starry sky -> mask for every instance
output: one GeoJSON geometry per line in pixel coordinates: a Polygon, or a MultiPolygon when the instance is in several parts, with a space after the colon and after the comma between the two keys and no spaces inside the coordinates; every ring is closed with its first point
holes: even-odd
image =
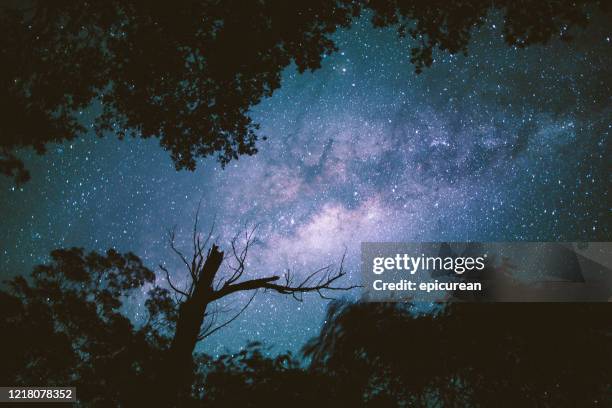
{"type": "MultiPolygon", "coordinates": [[[[186,282],[186,272],[167,245],[167,229],[176,226],[178,244],[187,250],[195,212],[201,199],[201,228],[205,233],[214,221],[214,240],[227,250],[232,235],[258,224],[245,278],[278,274],[289,268],[298,276],[328,264],[337,264],[346,250],[346,284],[359,284],[359,245],[363,241],[610,241],[610,132],[612,128],[612,32],[604,19],[596,19],[587,30],[579,33],[571,44],[555,42],[522,50],[505,46],[498,21],[493,17],[473,36],[468,57],[436,53],[433,67],[416,76],[409,62],[409,41],[400,39],[392,29],[373,29],[365,17],[334,36],[340,51],[324,59],[321,70],[299,74],[293,66],[283,72],[282,87],[250,112],[268,140],[259,142],[259,154],[232,162],[223,170],[213,159],[201,161],[196,172],[176,171],[169,157],[153,140],[118,141],[113,135],[99,139],[90,134],[74,142],[50,146],[47,156],[22,152],[34,179],[19,189],[6,178],[0,179],[0,272],[3,279],[30,272],[32,266],[46,261],[50,249],[75,246],[102,251],[110,248],[137,253],[152,270],[162,262],[172,271],[174,282],[186,282]]],[[[289,297],[261,292],[238,320],[209,338],[199,349],[215,354],[239,348],[251,340],[261,340],[279,350],[297,350],[321,328],[327,302],[313,294],[300,303],[289,297]]],[[[127,299],[126,311],[138,322],[143,312],[143,294],[127,299]]],[[[249,298],[240,294],[224,300],[223,308],[238,310],[249,298]]],[[[78,113],[87,125],[98,111],[94,108],[78,113]]],[[[356,299],[358,290],[344,295],[356,299]]],[[[160,273],[157,283],[166,285],[160,273]]]]}

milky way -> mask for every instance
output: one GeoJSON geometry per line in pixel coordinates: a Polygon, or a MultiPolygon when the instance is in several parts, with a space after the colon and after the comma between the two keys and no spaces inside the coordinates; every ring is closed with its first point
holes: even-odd
{"type": "MultiPolygon", "coordinates": [[[[139,254],[152,269],[162,262],[171,268],[175,281],[185,282],[185,272],[168,247],[165,232],[174,226],[186,249],[198,202],[202,199],[201,226],[205,232],[215,220],[214,239],[226,250],[233,234],[257,224],[257,239],[249,255],[248,277],[283,273],[287,268],[299,275],[329,264],[337,265],[346,250],[347,284],[359,283],[359,246],[362,241],[545,241],[610,240],[609,157],[609,133],[611,128],[612,42],[603,22],[596,22],[569,44],[558,42],[523,50],[507,47],[493,19],[475,35],[468,57],[438,53],[432,68],[417,76],[409,62],[409,44],[390,30],[375,30],[363,19],[351,29],[335,35],[340,51],[325,58],[321,70],[299,74],[292,66],[284,72],[281,89],[251,111],[267,140],[259,143],[259,154],[230,163],[224,170],[213,160],[202,161],[195,172],[176,172],[167,154],[152,140],[95,139],[93,135],[71,144],[56,145],[42,158],[23,152],[34,179],[22,188],[14,188],[8,179],[0,180],[2,218],[0,265],[4,278],[27,272],[34,265],[45,261],[52,248],[75,246],[102,251],[111,247],[139,254]]],[[[319,331],[327,302],[316,295],[306,296],[303,303],[276,294],[259,293],[250,308],[232,325],[207,339],[201,349],[215,353],[237,349],[250,340],[261,340],[279,350],[296,350],[319,331]]],[[[130,298],[128,310],[136,321],[142,316],[142,297],[130,298]]],[[[249,299],[238,294],[223,305],[237,310],[249,299]]],[[[84,123],[89,123],[97,109],[81,113],[84,123]]],[[[358,290],[344,295],[356,299],[358,290]]]]}

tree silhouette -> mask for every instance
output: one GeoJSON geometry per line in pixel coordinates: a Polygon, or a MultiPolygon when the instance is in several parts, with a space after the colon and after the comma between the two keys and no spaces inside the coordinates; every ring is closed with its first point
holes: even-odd
{"type": "Polygon", "coordinates": [[[348,27],[356,16],[367,11],[376,27],[395,26],[400,36],[411,36],[414,44],[409,54],[417,72],[432,64],[434,48],[452,53],[465,52],[473,29],[481,25],[491,9],[501,13],[506,43],[521,47],[544,42],[559,36],[566,39],[574,26],[585,26],[588,6],[595,4],[603,7],[606,2],[583,0],[463,0],[459,1],[385,0],[315,0],[306,2],[268,1],[193,1],[181,6],[165,2],[126,2],[117,0],[101,2],[47,2],[34,0],[26,3],[8,3],[0,8],[0,54],[3,64],[0,76],[0,172],[13,177],[19,183],[27,181],[30,175],[16,153],[27,146],[42,154],[49,144],[79,138],[90,129],[81,112],[97,113],[91,125],[98,135],[111,132],[119,136],[156,137],[163,148],[169,151],[177,169],[195,169],[197,157],[216,156],[222,165],[242,155],[255,154],[258,125],[250,119],[249,110],[280,87],[281,71],[294,62],[300,72],[320,68],[323,55],[337,50],[331,35],[340,27],[348,27]]]}
{"type": "Polygon", "coordinates": [[[331,304],[320,335],[304,347],[305,354],[312,359],[311,369],[341,379],[336,385],[340,399],[377,406],[506,407],[529,406],[556,407],[595,407],[608,406],[612,374],[612,327],[609,317],[611,304],[603,303],[586,304],[574,303],[452,303],[433,313],[417,313],[409,304],[363,303],[349,304],[336,302],[331,304]]]}
{"type": "Polygon", "coordinates": [[[143,265],[139,258],[130,253],[122,254],[110,249],[104,256],[94,252],[86,253],[80,248],[53,250],[50,263],[35,268],[28,280],[20,276],[9,282],[10,293],[0,291],[0,330],[3,334],[2,362],[0,369],[0,380],[3,384],[26,385],[40,384],[63,386],[77,382],[79,400],[91,406],[117,406],[122,403],[135,405],[144,396],[159,363],[160,351],[167,348],[170,340],[160,322],[174,321],[174,311],[171,307],[169,292],[158,287],[150,290],[145,306],[148,316],[147,322],[137,327],[122,312],[126,297],[154,282],[154,273],[143,265]]]}
{"type": "Polygon", "coordinates": [[[30,282],[20,275],[9,282],[9,292],[0,292],[0,329],[7,334],[6,346],[0,350],[4,362],[0,372],[0,381],[5,384],[31,385],[35,384],[62,385],[78,383],[79,400],[95,406],[138,405],[148,400],[156,406],[169,407],[191,398],[195,369],[193,355],[197,343],[231,323],[248,307],[259,289],[290,295],[301,302],[305,293],[315,292],[325,299],[327,291],[347,291],[356,286],[337,286],[345,273],[342,260],[336,269],[331,265],[314,271],[299,279],[288,270],[286,274],[244,279],[247,256],[253,241],[254,228],[245,232],[243,246],[236,235],[231,242],[231,260],[225,260],[223,252],[214,244],[207,248],[213,230],[203,241],[198,230],[198,216],[197,212],[193,230],[193,253],[189,261],[176,246],[174,232],[170,231],[169,246],[186,266],[188,283],[184,289],[172,282],[168,268],[160,265],[170,289],[155,285],[155,273],[143,265],[142,261],[133,253],[121,254],[111,249],[104,255],[93,252],[87,254],[78,248],[56,250],[51,253],[51,263],[35,267],[30,282]],[[224,312],[215,306],[216,302],[238,292],[252,292],[250,299],[231,317],[224,322],[219,321],[224,312]],[[144,310],[136,310],[145,320],[137,325],[124,315],[124,300],[136,291],[145,291],[144,310]],[[227,265],[228,274],[221,271],[221,265],[227,265]],[[150,394],[151,387],[155,387],[156,393],[150,394]]]}
{"type": "Polygon", "coordinates": [[[154,273],[132,254],[121,254],[111,250],[103,255],[74,248],[52,251],[50,263],[36,267],[29,280],[19,276],[9,283],[9,291],[0,291],[0,328],[2,336],[0,379],[5,385],[77,385],[79,402],[86,406],[139,406],[250,407],[273,406],[281,401],[287,406],[331,405],[376,407],[425,406],[451,407],[528,406],[557,407],[599,407],[608,406],[612,363],[612,326],[610,322],[610,304],[548,303],[452,303],[432,313],[418,312],[409,304],[331,302],[320,334],[305,345],[303,359],[290,353],[269,355],[259,342],[251,343],[238,352],[213,358],[196,352],[189,376],[183,377],[179,394],[172,399],[158,387],[168,387],[164,380],[184,369],[169,363],[176,338],[175,323],[190,319],[185,301],[177,311],[171,292],[155,285],[148,289],[145,303],[146,315],[142,323],[135,325],[122,314],[125,298],[154,284],[154,273]]]}
{"type": "Polygon", "coordinates": [[[227,263],[229,274],[219,274],[220,269],[224,261],[224,254],[215,243],[205,250],[212,236],[212,227],[204,241],[199,233],[198,228],[199,207],[195,217],[192,238],[192,254],[189,259],[176,247],[174,230],[169,233],[169,245],[185,266],[188,283],[186,288],[179,288],[172,282],[168,269],[162,265],[159,266],[165,274],[169,285],[177,295],[178,310],[176,322],[176,329],[162,371],[161,381],[163,388],[160,398],[164,405],[170,405],[185,386],[192,383],[193,363],[193,353],[197,343],[235,320],[250,304],[259,289],[274,291],[281,294],[293,296],[296,300],[302,301],[304,293],[316,293],[323,298],[329,299],[324,294],[329,291],[345,291],[358,287],[354,285],[338,286],[338,282],[346,273],[343,268],[344,256],[337,269],[330,265],[316,270],[299,279],[288,270],[283,276],[273,275],[248,279],[244,279],[247,256],[252,245],[255,228],[244,231],[244,238],[241,249],[237,234],[231,241],[231,261],[227,263]],[[253,292],[250,298],[235,315],[222,323],[219,322],[219,309],[210,309],[218,300],[239,292],[253,292]]]}
{"type": "Polygon", "coordinates": [[[238,353],[222,355],[215,359],[204,355],[198,356],[198,376],[195,382],[197,388],[201,390],[197,395],[202,407],[263,407],[278,406],[281,400],[284,407],[305,407],[342,405],[335,399],[334,380],[324,373],[316,373],[306,370],[301,360],[290,353],[286,353],[270,356],[265,348],[258,342],[249,343],[238,353]]]}

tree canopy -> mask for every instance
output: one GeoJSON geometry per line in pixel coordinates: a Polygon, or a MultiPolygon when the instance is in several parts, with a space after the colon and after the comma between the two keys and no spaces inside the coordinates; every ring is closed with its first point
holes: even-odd
{"type": "Polygon", "coordinates": [[[409,304],[395,303],[350,303],[332,303],[319,336],[311,340],[304,348],[305,354],[311,358],[313,370],[327,373],[341,379],[336,388],[345,390],[344,398],[379,406],[501,407],[533,406],[554,407],[568,406],[605,406],[610,386],[612,356],[611,325],[609,319],[610,307],[609,303],[453,303],[440,306],[437,313],[422,313],[409,304]]]}
{"type": "Polygon", "coordinates": [[[194,354],[196,344],[235,321],[249,305],[259,290],[289,295],[301,302],[305,293],[314,293],[325,299],[327,292],[352,290],[355,286],[341,284],[346,273],[343,268],[344,257],[337,268],[329,265],[299,277],[288,271],[283,275],[252,277],[247,271],[247,259],[253,240],[254,229],[236,235],[230,242],[231,252],[226,256],[217,245],[211,243],[212,229],[204,240],[198,230],[198,209],[193,229],[191,255],[187,256],[176,246],[174,230],[169,232],[169,246],[185,267],[183,276],[173,283],[169,270],[162,264],[158,265],[166,277],[157,282],[155,273],[146,267],[139,257],[131,253],[120,254],[112,248],[102,255],[96,252],[87,253],[81,248],[52,250],[49,263],[36,266],[29,277],[19,276],[8,282],[8,291],[0,293],[0,329],[7,334],[7,347],[1,350],[6,363],[0,371],[0,381],[7,384],[64,384],[77,382],[83,385],[79,393],[80,400],[95,406],[131,406],[145,401],[146,388],[155,387],[158,391],[150,397],[157,406],[173,406],[183,398],[190,399],[194,382],[194,354]],[[251,292],[250,300],[239,308],[218,308],[218,301],[232,296],[231,304],[239,303],[233,295],[240,292],[251,292]],[[143,301],[125,302],[128,297],[135,296],[143,301]],[[103,384],[107,392],[98,392],[103,384]],[[233,317],[224,317],[229,312],[233,317]]]}
{"type": "MultiPolygon", "coordinates": [[[[456,303],[439,307],[435,313],[419,313],[411,304],[332,301],[320,333],[304,346],[301,356],[290,353],[272,354],[258,340],[230,354],[214,357],[196,351],[189,377],[182,377],[182,392],[164,406],[223,407],[253,407],[282,405],[293,406],[333,405],[375,407],[433,406],[444,407],[534,406],[551,407],[604,407],[609,396],[612,361],[610,304],[550,303],[456,303]]],[[[36,267],[29,278],[16,277],[0,295],[0,329],[3,334],[0,379],[4,384],[77,386],[79,402],[88,407],[159,405],[160,381],[175,373],[164,360],[169,354],[180,311],[168,291],[153,285],[153,272],[147,269],[135,255],[109,251],[105,254],[86,253],[79,249],[54,250],[50,263],[36,267]],[[149,286],[140,324],[125,316],[125,298],[149,286]]]]}
{"type": "Polygon", "coordinates": [[[106,1],[102,2],[34,1],[0,8],[0,54],[3,64],[0,76],[0,173],[14,177],[18,183],[28,181],[30,174],[18,156],[20,149],[29,147],[42,154],[51,143],[58,143],[80,137],[92,129],[100,136],[108,132],[124,137],[158,138],[162,147],[169,152],[177,169],[194,169],[198,158],[215,156],[222,165],[245,154],[251,155],[257,152],[258,126],[249,115],[249,110],[281,86],[281,72],[293,62],[300,72],[319,69],[323,56],[337,50],[332,34],[339,28],[349,26],[356,17],[366,11],[375,27],[396,27],[400,36],[411,36],[410,58],[417,72],[432,64],[434,48],[451,53],[466,52],[473,29],[481,25],[491,10],[498,10],[504,22],[502,30],[508,45],[522,47],[559,37],[567,39],[573,27],[586,25],[588,5],[606,3],[593,0],[523,0],[465,0],[449,2],[442,0],[379,0],[375,1],[325,0],[290,2],[279,0],[253,1],[192,1],[183,3],[106,1]],[[83,110],[96,115],[91,122],[83,119],[83,110]]]}
{"type": "Polygon", "coordinates": [[[9,282],[9,291],[0,291],[0,330],[3,334],[2,363],[0,370],[0,382],[7,384],[42,384],[61,386],[79,380],[79,398],[92,406],[116,405],[113,401],[129,402],[149,384],[161,357],[159,352],[167,348],[175,317],[171,299],[167,290],[157,287],[149,291],[142,313],[147,316],[145,323],[137,326],[125,314],[125,299],[155,281],[155,275],[132,253],[122,254],[110,249],[106,254],[86,253],[79,248],[53,250],[50,263],[36,267],[28,278],[20,276],[9,282]],[[103,396],[99,389],[106,389],[103,396]]]}

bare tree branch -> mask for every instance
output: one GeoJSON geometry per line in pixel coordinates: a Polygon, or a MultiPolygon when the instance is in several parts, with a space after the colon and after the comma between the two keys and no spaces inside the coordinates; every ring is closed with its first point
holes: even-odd
{"type": "Polygon", "coordinates": [[[205,240],[203,242],[198,231],[199,223],[199,215],[201,207],[201,199],[196,212],[192,233],[193,254],[190,262],[183,252],[176,247],[176,226],[168,230],[168,243],[173,252],[178,256],[189,272],[190,278],[190,283],[188,291],[177,291],[188,298],[192,295],[199,278],[199,274],[207,258],[206,248],[213,234],[215,226],[214,220],[205,240]]]}
{"type": "Polygon", "coordinates": [[[239,233],[234,236],[231,241],[232,254],[236,265],[229,265],[229,267],[233,272],[232,274],[222,286],[226,287],[240,279],[243,275],[245,270],[247,257],[249,250],[253,243],[253,237],[258,226],[257,224],[250,231],[245,227],[244,236],[245,243],[242,249],[238,251],[237,244],[239,233]]]}
{"type": "MultiPolygon", "coordinates": [[[[193,243],[193,248],[194,258],[195,260],[195,256],[199,251],[199,245],[197,245],[196,238],[199,235],[198,230],[199,214],[200,212],[202,199],[200,199],[196,212],[195,217],[193,228],[193,237],[192,235],[193,243]]],[[[192,269],[196,269],[194,264],[192,269]]]]}
{"type": "Polygon", "coordinates": [[[211,317],[208,319],[204,319],[203,325],[200,329],[199,335],[197,336],[196,341],[198,341],[204,338],[204,334],[212,329],[217,320],[218,314],[217,307],[216,303],[211,306],[215,309],[213,311],[205,314],[205,317],[211,317]]]}
{"type": "Polygon", "coordinates": [[[241,291],[260,289],[267,289],[275,291],[282,294],[290,294],[297,300],[301,301],[303,293],[314,292],[318,293],[321,297],[326,298],[321,291],[347,291],[356,288],[361,287],[360,285],[340,286],[333,286],[334,282],[346,275],[343,267],[346,253],[345,253],[342,258],[338,271],[332,274],[332,269],[331,265],[315,271],[310,274],[298,285],[293,285],[290,270],[285,275],[285,284],[281,284],[273,283],[280,279],[280,276],[273,276],[249,280],[233,284],[225,285],[219,290],[213,293],[212,299],[216,300],[236,292],[241,291]],[[319,278],[316,283],[309,283],[318,276],[319,278]]]}
{"type": "Polygon", "coordinates": [[[230,324],[240,316],[252,302],[257,293],[257,289],[250,298],[248,302],[243,306],[239,312],[230,319],[227,321],[211,330],[202,332],[202,334],[198,337],[198,341],[210,336],[211,335],[230,324]]]}
{"type": "Polygon", "coordinates": [[[195,271],[193,271],[189,263],[184,255],[181,251],[176,248],[175,241],[175,235],[176,237],[175,231],[176,227],[173,227],[173,229],[168,231],[169,237],[168,241],[169,241],[170,248],[172,249],[175,254],[177,254],[182,261],[186,266],[192,278],[193,279],[197,279],[195,275],[195,271]]]}
{"type": "Polygon", "coordinates": [[[338,286],[337,281],[347,274],[344,270],[346,248],[338,268],[329,265],[311,272],[296,283],[296,274],[288,269],[283,276],[276,275],[246,280],[243,280],[247,269],[247,261],[258,225],[251,228],[245,226],[244,231],[236,234],[230,242],[231,254],[229,261],[224,258],[224,253],[213,243],[209,249],[208,244],[212,238],[215,226],[214,221],[204,242],[198,231],[201,200],[195,216],[191,239],[193,253],[189,262],[176,245],[175,236],[175,228],[169,231],[169,243],[172,250],[188,268],[190,280],[189,289],[180,289],[171,281],[169,271],[160,263],[160,268],[165,272],[166,278],[176,297],[181,296],[176,300],[191,311],[184,314],[180,313],[178,319],[183,325],[177,324],[177,328],[188,327],[175,334],[175,338],[180,339],[181,344],[190,344],[188,338],[198,341],[210,336],[235,321],[251,303],[259,289],[270,290],[291,296],[298,301],[302,301],[305,293],[317,293],[322,299],[331,299],[325,292],[330,291],[346,291],[359,287],[358,285],[338,286]],[[238,312],[225,322],[218,324],[220,315],[231,311],[221,309],[216,301],[233,293],[250,290],[255,291],[250,299],[238,312]],[[229,270],[228,277],[215,279],[221,265],[225,261],[229,270]]]}
{"type": "Polygon", "coordinates": [[[207,247],[209,242],[213,235],[216,224],[216,215],[213,219],[212,223],[206,238],[203,243],[199,246],[199,252],[203,254],[203,249],[207,247]]]}
{"type": "Polygon", "coordinates": [[[170,278],[169,272],[167,268],[166,268],[161,264],[159,264],[160,269],[165,272],[166,278],[167,281],[171,288],[177,293],[178,293],[187,298],[190,296],[185,292],[181,290],[174,286],[170,278]]]}

